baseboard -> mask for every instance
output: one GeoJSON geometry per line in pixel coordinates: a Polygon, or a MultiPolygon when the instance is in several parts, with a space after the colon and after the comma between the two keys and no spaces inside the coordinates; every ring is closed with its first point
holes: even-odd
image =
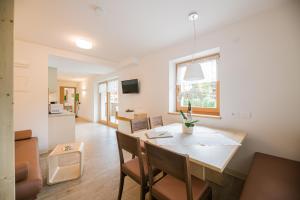
{"type": "Polygon", "coordinates": [[[39,154],[41,155],[50,153],[49,152],[49,149],[45,150],[39,150],[39,154]]]}
{"type": "Polygon", "coordinates": [[[78,119],[88,122],[93,122],[93,120],[83,117],[79,116],[78,116],[77,120],[78,119]]]}

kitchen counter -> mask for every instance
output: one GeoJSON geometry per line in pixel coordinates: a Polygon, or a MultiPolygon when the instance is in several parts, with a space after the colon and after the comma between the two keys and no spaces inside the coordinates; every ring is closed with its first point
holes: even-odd
{"type": "Polygon", "coordinates": [[[74,116],[75,118],[75,114],[71,112],[65,111],[64,111],[61,113],[49,114],[48,117],[50,118],[55,117],[70,116],[74,116]]]}
{"type": "Polygon", "coordinates": [[[52,149],[58,144],[70,143],[75,142],[75,114],[67,111],[62,112],[64,113],[54,114],[49,114],[48,117],[48,149],[50,150],[52,149]]]}

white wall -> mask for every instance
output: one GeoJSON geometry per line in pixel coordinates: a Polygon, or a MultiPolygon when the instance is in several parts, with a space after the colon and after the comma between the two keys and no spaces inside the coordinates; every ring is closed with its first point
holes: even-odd
{"type": "Polygon", "coordinates": [[[95,120],[94,111],[94,95],[95,91],[94,91],[96,87],[93,85],[95,85],[95,81],[93,76],[87,78],[83,81],[81,81],[79,85],[80,101],[81,102],[78,114],[78,116],[85,119],[89,121],[97,121],[95,120]]]}
{"type": "MultiPolygon", "coordinates": [[[[258,151],[285,157],[291,159],[300,160],[300,111],[300,36],[300,5],[296,1],[292,4],[287,4],[283,6],[242,21],[219,30],[201,36],[198,45],[199,52],[216,47],[220,47],[221,58],[218,73],[221,85],[221,113],[222,119],[199,118],[201,124],[246,131],[248,135],[243,145],[229,165],[230,168],[243,173],[247,172],[253,153],[258,151]],[[232,112],[252,112],[252,119],[236,119],[231,116],[232,112]]],[[[139,66],[130,67],[110,75],[119,77],[119,80],[138,78],[141,82],[141,93],[132,95],[120,94],[120,109],[133,108],[143,108],[151,115],[163,115],[167,121],[177,121],[180,117],[167,114],[169,103],[168,99],[169,91],[169,61],[192,54],[192,45],[191,40],[186,42],[154,53],[141,59],[139,66]]],[[[97,81],[109,78],[110,76],[99,77],[97,81]]]]}
{"type": "MultiPolygon", "coordinates": [[[[14,62],[27,64],[29,73],[27,77],[29,82],[28,91],[22,92],[14,92],[14,130],[32,129],[33,135],[38,137],[39,141],[39,147],[41,151],[47,150],[48,146],[48,55],[43,51],[38,46],[23,42],[15,41],[14,62]]],[[[16,79],[16,73],[15,76],[16,79]]]]}
{"type": "MultiPolygon", "coordinates": [[[[18,65],[26,65],[25,74],[29,82],[28,91],[14,92],[14,130],[32,129],[33,135],[38,137],[39,141],[39,148],[42,153],[48,150],[48,55],[54,55],[90,63],[105,65],[110,65],[111,63],[104,60],[71,52],[31,43],[18,40],[15,40],[14,47],[14,62],[18,65]]],[[[15,81],[20,81],[24,79],[16,79],[17,73],[14,74],[15,81]]],[[[91,110],[83,113],[85,113],[92,112],[91,110]]],[[[18,71],[24,71],[23,69],[18,71]]]]}
{"type": "Polygon", "coordinates": [[[73,87],[78,88],[80,83],[80,82],[75,81],[63,80],[59,80],[57,81],[58,85],[58,89],[61,87],[73,87]]]}
{"type": "Polygon", "coordinates": [[[57,90],[57,68],[49,67],[48,68],[48,83],[49,93],[55,93],[57,90]]]}

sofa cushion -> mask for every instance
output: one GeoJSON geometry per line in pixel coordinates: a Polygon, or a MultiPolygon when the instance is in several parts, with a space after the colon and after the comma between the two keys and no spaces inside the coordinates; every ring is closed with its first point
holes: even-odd
{"type": "Polygon", "coordinates": [[[273,156],[260,153],[256,153],[253,160],[251,168],[244,186],[241,196],[240,200],[300,200],[300,162],[290,160],[273,156]]]}
{"type": "Polygon", "coordinates": [[[33,137],[32,138],[23,140],[19,140],[15,142],[15,162],[16,166],[20,164],[20,163],[24,163],[27,162],[28,164],[28,174],[27,179],[24,180],[17,183],[16,184],[16,198],[17,200],[26,199],[30,199],[34,198],[41,189],[42,187],[42,177],[40,169],[39,159],[38,144],[37,138],[33,137]]]}
{"type": "Polygon", "coordinates": [[[23,130],[21,131],[16,131],[15,134],[15,141],[27,139],[30,139],[32,136],[32,131],[30,130],[23,130]]]}
{"type": "Polygon", "coordinates": [[[23,162],[25,163],[20,163],[16,164],[15,169],[15,182],[19,182],[24,180],[27,179],[28,175],[28,162],[23,162]]]}

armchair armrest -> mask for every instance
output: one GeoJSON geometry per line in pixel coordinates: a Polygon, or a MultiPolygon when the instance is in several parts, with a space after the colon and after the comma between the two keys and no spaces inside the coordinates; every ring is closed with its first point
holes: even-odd
{"type": "Polygon", "coordinates": [[[15,141],[21,140],[28,139],[32,137],[32,131],[30,130],[24,130],[20,131],[15,131],[15,141]]]}
{"type": "Polygon", "coordinates": [[[15,181],[16,183],[24,180],[27,179],[28,175],[28,163],[26,162],[22,162],[24,163],[20,163],[16,164],[15,169],[15,181]]]}

